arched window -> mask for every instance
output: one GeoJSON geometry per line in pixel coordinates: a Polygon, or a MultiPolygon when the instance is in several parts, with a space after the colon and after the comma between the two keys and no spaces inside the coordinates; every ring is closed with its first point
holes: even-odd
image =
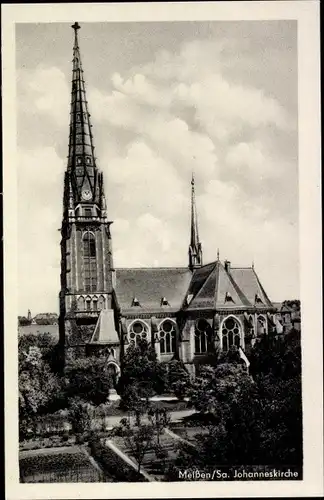
{"type": "Polygon", "coordinates": [[[249,315],[249,323],[250,321],[249,328],[249,333],[253,338],[255,334],[254,319],[253,315],[251,315],[253,314],[249,315]]]}
{"type": "Polygon", "coordinates": [[[86,306],[86,310],[89,311],[91,310],[91,297],[86,297],[86,302],[85,300],[86,306]]]}
{"type": "Polygon", "coordinates": [[[195,354],[201,354],[206,353],[210,351],[211,337],[211,331],[212,333],[211,327],[207,321],[203,319],[199,319],[196,324],[195,329],[195,354]]]}
{"type": "Polygon", "coordinates": [[[80,296],[78,299],[78,310],[84,310],[85,306],[85,304],[84,297],[80,296]]]}
{"type": "Polygon", "coordinates": [[[257,319],[257,333],[258,335],[262,335],[266,333],[266,319],[263,317],[265,316],[258,316],[257,319]]]}
{"type": "Polygon", "coordinates": [[[98,305],[99,310],[104,309],[105,309],[105,300],[104,296],[101,295],[99,298],[98,305]]]}
{"type": "Polygon", "coordinates": [[[96,311],[98,310],[98,300],[96,296],[94,298],[93,296],[92,307],[95,312],[96,311]]]}
{"type": "Polygon", "coordinates": [[[160,324],[159,328],[160,350],[160,354],[167,354],[174,353],[176,349],[176,325],[173,321],[169,320],[165,320],[160,324]]]}
{"type": "Polygon", "coordinates": [[[83,252],[84,274],[84,286],[86,291],[95,291],[97,286],[97,274],[96,251],[96,247],[95,238],[93,234],[89,232],[86,232],[83,237],[83,252]]]}
{"type": "Polygon", "coordinates": [[[235,346],[239,347],[241,343],[241,328],[239,323],[234,317],[230,316],[223,321],[222,328],[222,347],[224,351],[229,351],[230,347],[235,346]]]}
{"type": "Polygon", "coordinates": [[[137,345],[137,344],[141,339],[149,341],[148,336],[148,332],[149,330],[147,325],[141,321],[137,320],[130,325],[128,339],[129,337],[129,343],[137,345]]]}
{"type": "Polygon", "coordinates": [[[120,373],[120,369],[118,365],[114,362],[109,362],[107,366],[107,370],[111,377],[113,384],[114,388],[118,380],[120,373]]]}

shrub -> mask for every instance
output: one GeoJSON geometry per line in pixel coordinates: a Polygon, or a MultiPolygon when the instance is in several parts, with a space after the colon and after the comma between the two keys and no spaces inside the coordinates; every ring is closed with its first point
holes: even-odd
{"type": "Polygon", "coordinates": [[[157,445],[155,448],[155,452],[156,458],[160,461],[163,468],[165,468],[165,465],[167,460],[169,456],[169,453],[167,449],[162,447],[161,445],[157,445]]]}
{"type": "Polygon", "coordinates": [[[180,469],[176,466],[173,464],[171,464],[166,468],[165,473],[165,479],[170,482],[179,481],[179,473],[180,469]]]}
{"type": "Polygon", "coordinates": [[[78,434],[76,437],[76,443],[79,444],[84,444],[85,442],[85,438],[84,434],[78,434]]]}
{"type": "Polygon", "coordinates": [[[73,430],[75,434],[83,433],[90,430],[91,424],[89,406],[78,398],[74,398],[71,402],[69,410],[69,419],[73,430]]]}
{"type": "Polygon", "coordinates": [[[65,442],[66,442],[68,441],[70,436],[68,432],[66,431],[65,431],[62,436],[62,440],[65,442]]]}

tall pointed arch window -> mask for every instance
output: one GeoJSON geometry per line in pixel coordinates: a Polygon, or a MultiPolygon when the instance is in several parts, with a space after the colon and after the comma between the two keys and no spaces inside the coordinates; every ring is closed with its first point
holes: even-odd
{"type": "Polygon", "coordinates": [[[222,328],[222,345],[223,351],[227,351],[233,346],[240,347],[241,341],[241,327],[238,321],[234,317],[230,316],[223,321],[222,328]]]}
{"type": "Polygon", "coordinates": [[[84,279],[84,287],[86,291],[95,291],[97,287],[97,273],[96,250],[96,244],[94,234],[88,231],[83,235],[83,257],[84,279]]]}
{"type": "Polygon", "coordinates": [[[260,336],[264,334],[266,334],[267,328],[267,324],[266,320],[264,316],[259,315],[257,318],[257,334],[260,336]]]}
{"type": "Polygon", "coordinates": [[[80,296],[78,299],[78,310],[84,310],[85,308],[85,301],[83,296],[80,296]]]}
{"type": "Polygon", "coordinates": [[[255,336],[255,329],[254,322],[254,318],[252,314],[251,313],[248,317],[248,331],[250,336],[253,337],[255,336]]]}
{"type": "Polygon", "coordinates": [[[159,327],[160,351],[161,354],[168,354],[175,353],[176,347],[176,325],[174,321],[168,320],[164,320],[159,327]]]}
{"type": "Polygon", "coordinates": [[[199,319],[196,324],[195,329],[195,354],[204,354],[210,351],[212,336],[212,331],[211,327],[207,321],[203,319],[199,319]]]}
{"type": "Polygon", "coordinates": [[[99,310],[104,309],[105,309],[105,299],[101,294],[98,301],[98,308],[99,310]]]}

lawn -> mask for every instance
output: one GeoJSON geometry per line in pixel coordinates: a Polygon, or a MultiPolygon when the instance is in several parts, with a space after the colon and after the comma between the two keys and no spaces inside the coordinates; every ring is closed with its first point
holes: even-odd
{"type": "Polygon", "coordinates": [[[85,450],[85,448],[75,446],[65,448],[46,450],[36,450],[28,452],[21,452],[19,457],[20,477],[22,482],[30,483],[73,482],[100,482],[109,481],[109,478],[105,477],[98,467],[96,467],[85,450]]]}

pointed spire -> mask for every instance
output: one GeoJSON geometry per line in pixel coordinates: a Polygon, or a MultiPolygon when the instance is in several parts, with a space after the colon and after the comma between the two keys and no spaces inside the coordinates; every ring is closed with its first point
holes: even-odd
{"type": "Polygon", "coordinates": [[[95,184],[96,177],[95,173],[96,167],[93,142],[90,119],[86,97],[85,84],[83,77],[83,72],[80,53],[78,35],[79,25],[76,21],[72,26],[74,30],[74,44],[73,48],[71,104],[70,119],[69,149],[68,162],[68,170],[71,171],[78,194],[80,197],[82,189],[87,191],[87,199],[89,202],[89,192],[90,190],[92,199],[95,194],[95,184]]]}
{"type": "Polygon", "coordinates": [[[220,259],[220,255],[219,248],[217,248],[217,261],[221,260],[220,259]]]}
{"type": "Polygon", "coordinates": [[[196,206],[195,195],[195,184],[194,173],[192,173],[191,188],[191,230],[189,250],[189,268],[192,270],[202,265],[202,248],[201,244],[199,240],[198,227],[198,223],[196,206]]]}

